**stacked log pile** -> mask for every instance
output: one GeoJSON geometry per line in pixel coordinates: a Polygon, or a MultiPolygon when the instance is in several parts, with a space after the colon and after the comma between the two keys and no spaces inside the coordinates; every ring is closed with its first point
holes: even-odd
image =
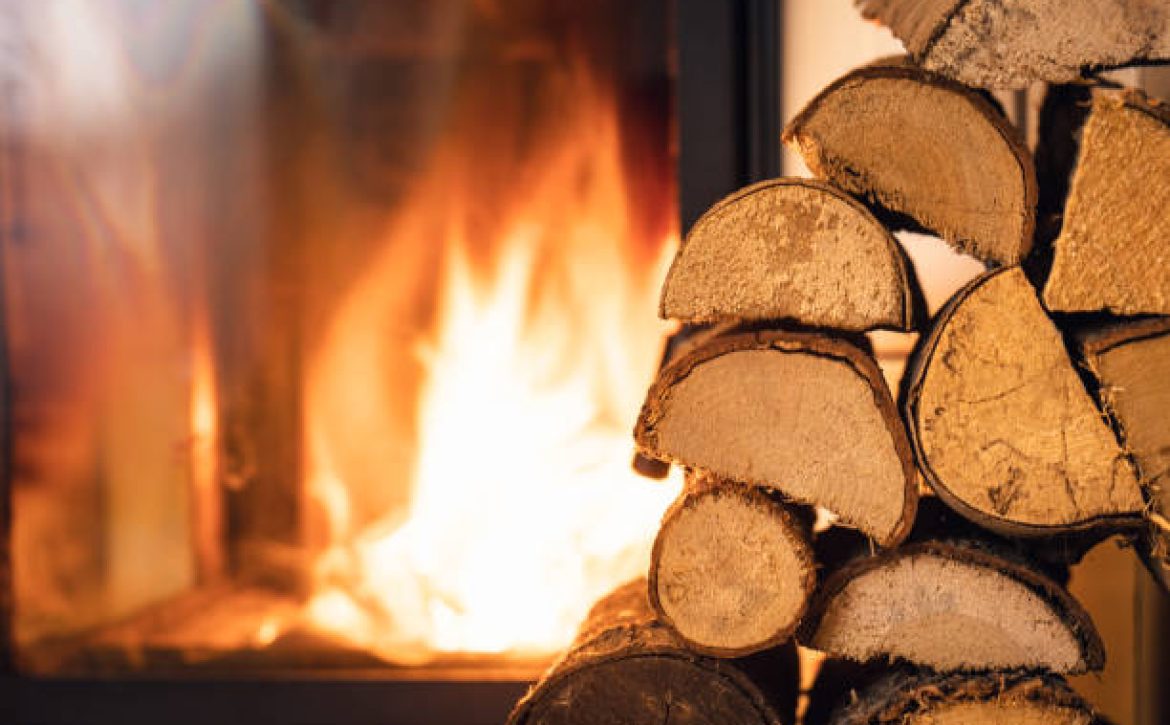
{"type": "Polygon", "coordinates": [[[604,602],[570,651],[514,710],[512,723],[693,722],[795,722],[794,642],[829,654],[804,720],[810,723],[1091,723],[1100,718],[1063,677],[1102,669],[1106,653],[1091,619],[1065,588],[1069,566],[1107,536],[1127,536],[1161,584],[1170,584],[1170,140],[1170,109],[1153,99],[1091,77],[1095,69],[1168,58],[1170,13],[1136,0],[1019,3],[873,0],[861,4],[903,40],[911,54],[856,69],[828,86],[788,125],[783,140],[800,152],[817,179],[780,178],[746,187],[714,205],[684,238],[664,285],[660,313],[684,324],[648,394],[633,436],[641,461],[683,466],[687,484],[658,531],[647,578],[620,591],[625,620],[604,602]],[[928,320],[912,264],[891,230],[927,230],[988,266],[928,320]],[[987,90],[1041,81],[1072,84],[1051,88],[1038,164],[987,90]],[[865,333],[881,329],[920,334],[894,402],[865,333]],[[818,509],[833,525],[813,531],[818,509]]]}

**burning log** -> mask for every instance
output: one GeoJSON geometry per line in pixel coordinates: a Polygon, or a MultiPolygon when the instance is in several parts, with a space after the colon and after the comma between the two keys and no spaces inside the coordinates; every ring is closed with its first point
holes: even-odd
{"type": "Polygon", "coordinates": [[[785,725],[795,722],[797,667],[794,648],[775,650],[742,660],[717,660],[690,653],[653,614],[646,599],[646,580],[636,580],[620,588],[596,604],[569,650],[516,706],[508,721],[509,725],[578,725],[655,722],[734,723],[769,725],[785,725]]]}
{"type": "Polygon", "coordinates": [[[1150,499],[1150,506],[1146,513],[1149,523],[1140,548],[1149,569],[1164,588],[1170,590],[1170,428],[1167,424],[1167,412],[1170,408],[1170,318],[1159,318],[1116,325],[1085,336],[1083,350],[1087,365],[1098,381],[1102,402],[1118,426],[1127,451],[1133,456],[1150,499]]]}
{"type": "Polygon", "coordinates": [[[922,66],[974,86],[989,88],[1023,88],[1035,81],[1068,82],[1081,77],[1088,70],[1170,60],[1170,12],[1161,4],[1140,0],[1023,0],[1007,3],[997,0],[862,0],[863,13],[887,26],[922,66]]]}
{"type": "Polygon", "coordinates": [[[740,190],[720,201],[699,219],[680,246],[663,288],[659,315],[692,323],[725,320],[792,320],[805,325],[857,331],[879,328],[912,330],[925,315],[924,303],[910,264],[900,245],[866,208],[846,194],[820,181],[786,178],[761,182],[740,190]]]}
{"type": "Polygon", "coordinates": [[[917,497],[916,473],[907,437],[881,373],[871,357],[853,344],[823,334],[764,330],[715,337],[664,369],[649,391],[635,430],[635,441],[642,455],[705,470],[719,477],[775,489],[797,501],[827,508],[886,547],[903,539],[913,519],[917,497]],[[845,435],[849,445],[840,445],[845,435]]]}
{"type": "Polygon", "coordinates": [[[985,95],[937,75],[894,60],[853,70],[822,91],[786,128],[783,141],[798,151],[815,174],[857,196],[865,197],[883,210],[885,221],[898,226],[920,227],[936,233],[958,248],[980,259],[1001,264],[1015,264],[1026,256],[1032,243],[1037,192],[1034,164],[1019,134],[985,95]]]}
{"type": "Polygon", "coordinates": [[[687,489],[667,512],[653,548],[649,577],[649,601],[659,616],[692,651],[720,657],[744,656],[788,641],[803,615],[816,582],[808,522],[798,512],[763,490],[697,473],[690,474],[687,489]]]}
{"type": "Polygon", "coordinates": [[[803,643],[831,654],[863,662],[889,657],[941,671],[1029,668],[1065,673],[1099,670],[1104,664],[1104,649],[1091,619],[1067,591],[1022,559],[1001,553],[986,542],[927,541],[908,545],[873,556],[859,556],[827,576],[798,635],[803,643]]]}
{"type": "Polygon", "coordinates": [[[863,686],[853,683],[827,719],[805,719],[808,725],[983,725],[1003,723],[1028,723],[1032,725],[1094,725],[1101,722],[1089,704],[1073,691],[1063,677],[1054,674],[1022,672],[967,674],[942,674],[919,671],[895,670],[884,674],[863,686]]]}
{"type": "Polygon", "coordinates": [[[1044,303],[1054,311],[1110,311],[1121,315],[1170,314],[1170,276],[1157,260],[1170,260],[1170,217],[1165,212],[1170,199],[1170,108],[1137,92],[1100,92],[1096,95],[1084,131],[1060,235],[1055,242],[1053,266],[1044,289],[1044,303]]]}
{"type": "Polygon", "coordinates": [[[1044,312],[1029,281],[1019,268],[1007,268],[981,276],[956,294],[939,313],[929,336],[920,343],[907,370],[904,405],[910,433],[922,470],[938,495],[958,512],[983,526],[1011,535],[1037,536],[1064,533],[1104,525],[1123,526],[1139,520],[1144,503],[1134,470],[1075,371],[1058,330],[1044,312]]]}

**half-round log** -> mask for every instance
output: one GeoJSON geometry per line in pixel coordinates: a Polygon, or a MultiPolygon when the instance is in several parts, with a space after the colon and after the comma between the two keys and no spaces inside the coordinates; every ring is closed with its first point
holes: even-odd
{"type": "Polygon", "coordinates": [[[1016,264],[1028,254],[1032,241],[1038,192],[1033,161],[1019,134],[991,102],[980,93],[941,76],[898,62],[882,62],[852,71],[826,88],[794,118],[784,132],[784,142],[798,150],[815,175],[877,205],[890,223],[931,230],[959,249],[986,262],[1016,264]]]}
{"type": "Polygon", "coordinates": [[[688,322],[790,320],[809,326],[855,331],[879,329],[912,330],[926,314],[911,263],[897,241],[867,209],[850,196],[822,182],[808,179],[782,178],[761,182],[740,190],[718,202],[697,221],[680,246],[662,290],[660,316],[688,322]]]}

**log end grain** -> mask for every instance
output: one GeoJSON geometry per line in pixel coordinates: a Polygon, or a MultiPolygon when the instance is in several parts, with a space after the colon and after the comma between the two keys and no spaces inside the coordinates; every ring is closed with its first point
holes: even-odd
{"type": "Polygon", "coordinates": [[[802,640],[816,649],[858,661],[891,658],[940,671],[971,671],[1024,668],[1072,674],[1099,669],[1104,665],[1104,647],[1088,615],[1062,587],[1022,564],[972,547],[942,542],[912,544],[876,556],[859,558],[829,576],[816,599],[802,632],[802,640]]]}
{"type": "Polygon", "coordinates": [[[783,504],[759,489],[729,481],[707,480],[697,484],[692,483],[666,515],[655,542],[649,578],[649,599],[661,618],[695,651],[715,656],[742,656],[783,643],[792,635],[804,613],[815,586],[815,567],[807,527],[783,504]]]}
{"type": "Polygon", "coordinates": [[[1059,331],[1047,316],[1020,268],[1006,268],[980,277],[958,293],[938,315],[931,333],[916,351],[902,389],[910,433],[924,474],[941,499],[979,524],[1013,535],[1044,535],[1100,525],[1123,524],[1140,513],[1144,505],[1134,468],[1076,373],[1059,331]]]}
{"type": "Polygon", "coordinates": [[[1087,120],[1065,210],[1062,230],[1054,244],[1052,269],[1044,289],[1044,302],[1050,310],[1072,312],[1105,310],[1121,315],[1170,314],[1170,216],[1164,212],[1170,204],[1170,109],[1135,92],[1097,95],[1087,120]]]}
{"type": "Polygon", "coordinates": [[[785,178],[761,182],[741,190],[720,201],[696,222],[678,251],[663,288],[660,315],[692,323],[725,320],[792,320],[804,325],[856,331],[881,328],[899,330],[913,329],[921,320],[925,308],[910,263],[897,241],[865,207],[839,190],[816,180],[785,178]]]}
{"type": "Polygon", "coordinates": [[[815,98],[786,128],[783,141],[798,151],[816,175],[892,214],[891,221],[903,216],[946,239],[959,250],[996,264],[1016,264],[1028,254],[1032,242],[1037,196],[1036,175],[1031,156],[1018,133],[985,96],[971,89],[903,62],[862,67],[837,80],[815,98]]]}
{"type": "Polygon", "coordinates": [[[917,499],[917,476],[905,431],[880,372],[872,358],[845,341],[815,333],[764,331],[718,337],[663,370],[650,388],[635,430],[635,443],[644,455],[711,472],[720,477],[776,489],[798,502],[822,506],[838,514],[844,523],[855,526],[885,547],[904,539],[912,522],[917,499]]]}

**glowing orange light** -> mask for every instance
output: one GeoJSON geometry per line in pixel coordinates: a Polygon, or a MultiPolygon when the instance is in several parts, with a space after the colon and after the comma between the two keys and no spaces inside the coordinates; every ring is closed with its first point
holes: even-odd
{"type": "Polygon", "coordinates": [[[309,493],[328,519],[329,545],[316,563],[316,589],[306,613],[315,625],[399,662],[421,662],[441,652],[546,653],[565,646],[593,600],[618,583],[645,572],[649,547],[662,512],[679,485],[648,482],[630,471],[631,426],[660,352],[663,324],[655,318],[657,290],[673,240],[663,239],[655,268],[630,263],[630,216],[622,174],[619,130],[612,102],[582,78],[578,107],[563,120],[565,128],[529,168],[520,170],[499,239],[475,240],[475,220],[461,212],[459,193],[494,193],[458,183],[461,167],[476,160],[439,155],[433,172],[444,180],[415,197],[386,239],[397,242],[419,215],[445,215],[449,233],[441,240],[409,240],[418,244],[442,244],[444,265],[436,329],[417,348],[425,373],[416,422],[420,438],[408,510],[356,530],[354,483],[339,464],[339,445],[376,445],[388,435],[375,401],[391,397],[393,385],[378,362],[384,356],[385,300],[401,282],[393,254],[374,262],[347,293],[310,368],[306,393],[309,493]],[[473,264],[472,249],[493,249],[490,263],[473,264]]]}

